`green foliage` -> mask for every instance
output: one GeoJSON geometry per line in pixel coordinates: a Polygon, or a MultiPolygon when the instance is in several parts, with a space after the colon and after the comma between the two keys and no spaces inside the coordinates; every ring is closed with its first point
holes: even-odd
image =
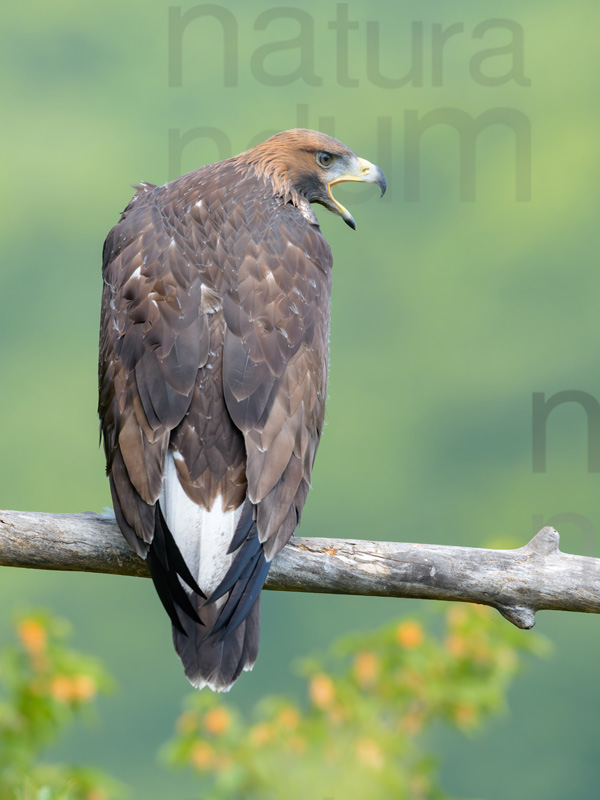
{"type": "Polygon", "coordinates": [[[97,660],[68,649],[65,643],[69,632],[67,623],[44,612],[40,612],[21,617],[16,626],[18,637],[17,643],[5,647],[0,654],[0,800],[106,800],[123,795],[118,785],[94,769],[46,764],[39,760],[43,748],[53,743],[74,720],[88,715],[95,696],[111,688],[111,681],[97,660]]]}
{"type": "MultiPolygon", "coordinates": [[[[101,3],[32,1],[3,4],[0,32],[3,97],[0,268],[3,277],[0,500],[7,508],[68,512],[98,509],[111,502],[98,435],[96,382],[102,241],[141,179],[161,183],[175,176],[169,132],[222,131],[238,153],[259,133],[300,125],[325,129],[386,171],[390,188],[381,200],[374,187],[340,186],[340,197],[358,220],[356,233],[324,209],[315,208],[335,257],[327,421],[299,534],[477,545],[509,532],[520,546],[544,524],[558,524],[563,551],[600,556],[598,474],[587,471],[587,415],[577,403],[564,404],[548,417],[547,472],[532,473],[531,392],[581,389],[600,399],[598,356],[598,148],[600,120],[598,57],[598,0],[505,0],[500,4],[439,0],[405,3],[376,0],[329,4],[312,0],[290,4],[311,16],[314,34],[304,36],[297,21],[276,12],[287,3],[220,3],[237,18],[239,85],[224,86],[224,31],[213,15],[192,19],[182,38],[182,86],[169,85],[168,65],[180,52],[169,33],[169,7],[199,8],[199,4],[110,0],[101,3]],[[449,124],[426,130],[416,151],[409,146],[407,120],[442,108],[459,108],[474,117],[495,108],[517,109],[531,119],[532,202],[515,202],[515,133],[506,125],[489,126],[476,140],[476,202],[460,201],[460,136],[449,124]],[[525,72],[532,84],[483,85],[472,78],[472,57],[486,50],[491,56],[482,67],[490,76],[507,75],[514,62],[510,31],[498,29],[474,37],[475,26],[496,16],[522,27],[525,72]],[[420,45],[413,26],[423,23],[422,84],[385,89],[372,82],[373,70],[396,80],[408,74],[420,45]],[[274,74],[298,76],[284,85],[266,85],[255,78],[251,59],[260,47],[288,40],[291,46],[266,55],[265,68],[274,74]],[[406,201],[406,171],[416,163],[421,171],[421,200],[406,201]],[[441,48],[442,85],[433,85],[434,37],[441,48]],[[312,61],[323,85],[308,86],[299,67],[312,61]],[[359,28],[329,28],[338,8],[359,28]],[[368,50],[368,24],[379,27],[381,44],[368,50]],[[348,73],[359,86],[341,86],[346,36],[348,73]],[[254,26],[260,14],[271,9],[278,17],[261,29],[254,26]]],[[[3,568],[0,586],[0,641],[7,641],[10,609],[37,602],[67,616],[126,688],[118,703],[107,704],[95,741],[98,764],[123,776],[144,800],[191,799],[194,772],[165,772],[151,760],[186,687],[170,641],[168,620],[147,581],[3,568]]],[[[543,612],[536,623],[556,642],[557,658],[516,682],[513,714],[476,742],[442,734],[437,740],[449,792],[493,800],[529,796],[553,800],[588,800],[598,794],[597,707],[600,703],[598,616],[543,612]]],[[[386,622],[404,602],[267,592],[258,667],[235,687],[235,699],[287,692],[289,660],[317,650],[331,635],[386,622]]],[[[181,155],[183,172],[221,157],[210,134],[192,139],[181,155]]],[[[80,751],[72,737],[68,753],[80,751]]],[[[312,790],[306,800],[323,800],[312,790]]]]}
{"type": "Polygon", "coordinates": [[[217,696],[205,692],[193,694],[177,724],[177,734],[166,750],[169,763],[193,768],[201,778],[205,800],[243,797],[247,800],[304,800],[310,797],[382,798],[398,797],[413,800],[441,800],[447,796],[436,783],[436,760],[428,750],[426,732],[437,720],[468,734],[504,708],[506,689],[519,668],[519,655],[524,652],[543,653],[544,643],[540,637],[516,631],[483,606],[454,606],[446,613],[443,633],[437,636],[427,633],[418,621],[407,619],[369,634],[346,637],[334,644],[327,659],[306,661],[302,667],[308,682],[308,701],[304,709],[287,699],[268,698],[260,703],[251,722],[217,696]]]}
{"type": "MultiPolygon", "coordinates": [[[[191,767],[200,778],[206,800],[242,797],[246,800],[303,800],[308,797],[382,798],[401,797],[410,800],[443,800],[448,797],[438,785],[436,760],[428,750],[427,732],[437,720],[468,734],[504,708],[506,689],[519,668],[519,655],[524,652],[543,653],[546,644],[540,637],[516,631],[485,607],[455,605],[446,612],[441,634],[426,632],[419,620],[405,619],[368,634],[348,636],[335,642],[326,658],[306,660],[301,668],[307,680],[308,701],[303,708],[287,698],[265,697],[251,720],[210,692],[194,693],[177,723],[177,733],[166,749],[169,764],[191,767]]],[[[89,715],[93,698],[111,688],[111,681],[98,661],[67,649],[68,624],[42,612],[24,616],[17,622],[17,641],[0,652],[0,800],[105,800],[122,795],[123,789],[94,769],[42,763],[40,755],[75,719],[89,715]]]]}

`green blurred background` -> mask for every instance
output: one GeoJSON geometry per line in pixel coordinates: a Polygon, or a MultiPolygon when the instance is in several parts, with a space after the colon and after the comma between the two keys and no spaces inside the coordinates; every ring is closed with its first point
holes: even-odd
{"type": "MultiPolygon", "coordinates": [[[[588,471],[585,412],[574,403],[561,405],[548,420],[546,472],[532,471],[532,393],[577,390],[598,398],[598,135],[597,2],[515,2],[493,3],[441,2],[259,3],[175,7],[170,21],[167,2],[46,3],[35,0],[4,8],[0,45],[3,80],[1,230],[2,261],[0,506],[7,508],[64,512],[100,509],[111,502],[97,440],[96,371],[101,243],[140,179],[161,183],[197,166],[238,152],[275,131],[300,125],[330,132],[387,172],[390,191],[380,202],[373,187],[344,187],[337,193],[358,220],[355,234],[326,211],[318,211],[335,259],[328,419],[300,534],[471,545],[521,545],[544,523],[558,519],[563,551],[600,557],[597,475],[588,471]],[[501,124],[486,127],[476,143],[475,198],[469,199],[456,129],[439,123],[416,137],[413,120],[433,111],[441,123],[452,121],[452,108],[477,116],[494,108],[501,124]],[[180,38],[175,21],[193,7],[211,13],[191,20],[180,38]],[[217,11],[239,40],[225,44],[217,11]],[[515,171],[515,139],[523,155],[515,171]],[[378,73],[399,85],[382,86],[378,73]]],[[[188,687],[170,644],[170,626],[148,580],[4,569],[0,581],[0,636],[5,640],[14,610],[41,603],[73,620],[76,646],[100,656],[119,679],[119,693],[102,701],[97,723],[77,731],[60,749],[60,758],[95,763],[134,787],[134,797],[192,797],[191,780],[166,770],[155,755],[169,737],[188,687]]],[[[544,612],[537,628],[556,644],[551,660],[533,663],[511,691],[509,714],[473,739],[440,732],[437,741],[445,789],[458,795],[491,800],[524,796],[557,800],[595,797],[600,777],[597,734],[599,629],[596,617],[544,612]]],[[[293,660],[321,649],[341,632],[365,629],[427,604],[392,600],[264,593],[261,654],[254,673],[241,679],[230,697],[247,708],[267,692],[300,691],[293,660]]]]}

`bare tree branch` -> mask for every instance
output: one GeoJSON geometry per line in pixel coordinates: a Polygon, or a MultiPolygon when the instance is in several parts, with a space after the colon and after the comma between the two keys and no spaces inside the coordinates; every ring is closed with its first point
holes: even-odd
{"type": "MultiPolygon", "coordinates": [[[[553,528],[545,527],[526,546],[513,550],[501,550],[448,546],[315,538],[294,538],[274,560],[264,588],[276,590],[448,600],[486,604],[496,608],[511,622],[521,628],[533,628],[536,610],[548,609],[600,613],[600,559],[562,553],[558,548],[559,535],[553,528]]],[[[123,539],[114,520],[94,513],[52,514],[0,510],[0,566],[96,572],[149,577],[146,563],[134,554],[123,539]]]]}

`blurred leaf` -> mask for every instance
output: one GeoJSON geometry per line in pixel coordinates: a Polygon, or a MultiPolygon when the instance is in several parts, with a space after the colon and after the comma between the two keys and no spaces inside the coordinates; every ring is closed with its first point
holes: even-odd
{"type": "Polygon", "coordinates": [[[427,751],[427,731],[437,720],[470,734],[504,709],[507,688],[520,667],[521,654],[543,652],[546,648],[542,637],[515,631],[483,606],[453,605],[445,614],[445,628],[438,637],[428,632],[418,618],[405,619],[367,634],[347,636],[334,643],[326,659],[306,659],[302,670],[308,682],[307,701],[302,708],[287,698],[269,697],[260,702],[249,720],[216,696],[205,693],[191,695],[177,724],[177,733],[164,752],[172,765],[190,767],[199,774],[205,800],[238,796],[243,798],[301,800],[312,796],[385,799],[398,796],[410,800],[441,800],[449,797],[438,785],[435,756],[427,751]]]}
{"type": "Polygon", "coordinates": [[[17,643],[5,646],[0,652],[0,798],[16,797],[20,800],[105,800],[124,796],[123,787],[98,771],[86,768],[47,764],[41,759],[43,749],[54,742],[71,723],[92,711],[91,705],[98,694],[112,690],[114,683],[97,660],[69,649],[66,644],[69,634],[69,624],[43,610],[22,615],[16,625],[17,643]]]}

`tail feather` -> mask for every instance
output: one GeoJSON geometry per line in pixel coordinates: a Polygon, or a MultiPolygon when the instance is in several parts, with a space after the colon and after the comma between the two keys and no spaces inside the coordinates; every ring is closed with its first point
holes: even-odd
{"type": "Polygon", "coordinates": [[[243,671],[252,670],[258,654],[260,615],[260,598],[258,598],[243,621],[232,633],[224,639],[212,633],[212,627],[218,618],[219,610],[213,606],[207,606],[200,612],[206,624],[202,627],[197,625],[188,617],[182,620],[184,631],[183,635],[173,625],[173,639],[176,650],[184,665],[186,676],[192,685],[199,689],[207,686],[214,691],[228,691],[243,671]]]}
{"type": "Polygon", "coordinates": [[[248,500],[243,504],[235,532],[227,552],[229,556],[234,553],[244,542],[250,533],[254,520],[254,505],[248,500]]]}
{"type": "Polygon", "coordinates": [[[193,592],[204,598],[205,596],[192,575],[168,527],[159,502],[156,506],[155,529],[155,535],[153,541],[160,549],[160,555],[171,571],[176,573],[187,585],[193,592]]]}
{"type": "Polygon", "coordinates": [[[176,606],[198,624],[203,624],[181,581],[185,581],[195,594],[203,598],[203,594],[190,574],[177,545],[166,524],[158,503],[156,509],[154,537],[147,556],[147,561],[154,584],[160,599],[171,620],[173,625],[183,632],[176,606]]]}
{"type": "MultiPolygon", "coordinates": [[[[230,569],[236,576],[234,583],[226,576],[223,582],[227,587],[231,583],[229,595],[221,611],[218,621],[213,629],[213,633],[220,633],[223,639],[230,635],[244,619],[258,597],[263,586],[271,563],[265,560],[262,543],[258,542],[258,533],[254,524],[251,532],[239,551],[230,569]],[[241,563],[242,569],[238,576],[238,571],[241,563]]],[[[206,602],[211,603],[216,601],[222,594],[223,590],[221,585],[206,602]]]]}
{"type": "Polygon", "coordinates": [[[265,558],[262,545],[258,539],[253,507],[249,500],[236,510],[224,511],[221,505],[221,497],[217,497],[211,509],[201,508],[184,493],[172,457],[168,454],[163,489],[156,507],[156,533],[148,556],[151,573],[159,595],[171,619],[175,648],[184,665],[185,673],[192,684],[198,688],[208,686],[215,691],[227,691],[243,671],[252,669],[258,655],[260,615],[260,595],[270,564],[265,558]]]}
{"type": "Polygon", "coordinates": [[[252,509],[252,503],[246,501],[232,541],[240,540],[237,547],[230,546],[229,551],[230,555],[235,552],[235,556],[231,561],[229,568],[217,587],[213,589],[209,597],[209,602],[215,602],[232,589],[239,580],[243,580],[243,575],[247,581],[251,573],[245,574],[250,564],[255,562],[258,557],[262,556],[263,550],[262,544],[259,540],[257,528],[251,514],[246,513],[246,507],[252,509]]]}

